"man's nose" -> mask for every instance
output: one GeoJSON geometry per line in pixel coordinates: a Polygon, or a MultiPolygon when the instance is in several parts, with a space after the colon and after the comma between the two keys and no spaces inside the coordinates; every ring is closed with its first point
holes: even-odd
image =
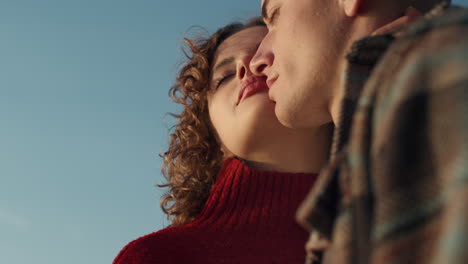
{"type": "Polygon", "coordinates": [[[250,71],[255,75],[268,75],[268,70],[272,65],[274,60],[274,56],[269,45],[269,40],[267,35],[262,42],[260,44],[256,52],[256,53],[250,62],[250,71]]]}

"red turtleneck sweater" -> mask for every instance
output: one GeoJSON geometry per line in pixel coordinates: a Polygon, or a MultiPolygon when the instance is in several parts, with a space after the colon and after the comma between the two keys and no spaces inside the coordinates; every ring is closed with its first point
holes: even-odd
{"type": "Polygon", "coordinates": [[[169,227],[137,239],[129,243],[117,256],[112,264],[174,264],[185,263],[198,264],[243,263],[248,264],[295,263],[304,264],[305,256],[304,246],[308,238],[308,233],[295,223],[295,211],[310,189],[316,178],[316,174],[282,173],[256,170],[245,165],[242,161],[235,159],[228,159],[223,165],[217,180],[201,213],[193,222],[182,226],[169,227]]]}

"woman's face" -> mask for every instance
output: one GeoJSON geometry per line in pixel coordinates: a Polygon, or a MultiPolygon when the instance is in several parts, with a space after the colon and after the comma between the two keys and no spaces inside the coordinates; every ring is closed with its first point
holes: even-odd
{"type": "Polygon", "coordinates": [[[233,155],[243,158],[248,159],[251,154],[263,149],[266,145],[278,140],[285,128],[279,123],[274,113],[274,102],[269,99],[265,77],[254,76],[248,67],[251,59],[255,53],[258,46],[267,32],[267,27],[257,26],[240,31],[231,36],[220,45],[216,52],[212,70],[211,91],[209,98],[209,111],[210,117],[222,143],[225,153],[229,156],[233,155]]]}

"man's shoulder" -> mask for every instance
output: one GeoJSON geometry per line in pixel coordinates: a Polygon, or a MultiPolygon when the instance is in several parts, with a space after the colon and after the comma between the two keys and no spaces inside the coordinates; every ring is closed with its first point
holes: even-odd
{"type": "Polygon", "coordinates": [[[405,76],[412,76],[419,72],[419,77],[425,75],[431,80],[430,85],[419,87],[428,90],[437,89],[443,87],[448,87],[452,84],[466,78],[468,71],[468,8],[451,7],[443,10],[435,10],[427,15],[421,22],[417,23],[400,36],[400,40],[395,43],[397,47],[393,51],[407,50],[406,56],[402,56],[401,73],[405,76]],[[398,43],[402,44],[398,48],[398,43]]]}
{"type": "Polygon", "coordinates": [[[468,72],[468,8],[450,7],[445,9],[437,9],[427,15],[420,21],[395,35],[396,39],[391,46],[381,61],[379,69],[374,72],[373,77],[378,79],[378,83],[387,83],[386,88],[379,89],[384,95],[391,90],[403,90],[402,94],[425,91],[429,91],[443,87],[448,87],[452,84],[467,76],[468,72]],[[430,80],[430,82],[419,82],[423,77],[425,81],[430,80]],[[419,85],[409,85],[414,82],[419,85]]]}
{"type": "Polygon", "coordinates": [[[452,31],[455,35],[456,29],[461,30],[466,30],[468,27],[468,8],[464,8],[456,6],[445,8],[439,6],[434,9],[423,17],[420,21],[413,24],[407,28],[400,32],[396,34],[397,39],[419,38],[424,36],[428,34],[434,35],[435,34],[446,34],[445,31],[452,31]]]}
{"type": "Polygon", "coordinates": [[[437,9],[430,13],[418,22],[395,35],[395,39],[390,45],[369,78],[361,97],[365,99],[370,95],[377,94],[377,104],[382,106],[395,105],[399,102],[403,102],[415,95],[422,95],[433,96],[437,92],[450,88],[467,79],[468,73],[468,8],[449,7],[444,9],[437,9]],[[386,102],[381,104],[378,102],[386,102]]]}

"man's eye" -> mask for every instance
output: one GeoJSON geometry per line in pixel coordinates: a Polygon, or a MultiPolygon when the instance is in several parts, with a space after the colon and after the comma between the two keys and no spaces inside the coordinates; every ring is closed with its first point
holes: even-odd
{"type": "Polygon", "coordinates": [[[226,74],[217,79],[215,83],[215,87],[216,89],[218,88],[228,80],[236,74],[233,73],[230,73],[226,74]]]}
{"type": "Polygon", "coordinates": [[[279,8],[275,8],[272,12],[270,17],[269,19],[269,23],[272,25],[274,25],[279,15],[279,8]]]}

